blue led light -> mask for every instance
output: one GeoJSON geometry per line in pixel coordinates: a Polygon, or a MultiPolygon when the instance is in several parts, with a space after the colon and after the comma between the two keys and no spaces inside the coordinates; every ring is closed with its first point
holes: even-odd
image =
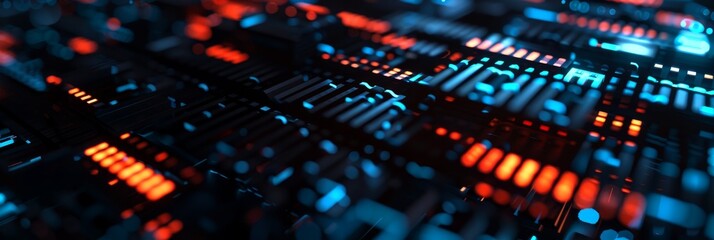
{"type": "Polygon", "coordinates": [[[332,55],[330,54],[334,54],[335,51],[334,47],[333,47],[330,45],[322,43],[321,43],[317,45],[317,49],[320,51],[332,55]]]}
{"type": "Polygon", "coordinates": [[[249,28],[257,25],[262,23],[267,19],[265,14],[258,14],[243,19],[240,24],[242,28],[249,28]]]}
{"type": "Polygon", "coordinates": [[[321,212],[325,212],[331,208],[346,196],[346,191],[343,185],[337,185],[329,192],[324,196],[317,201],[315,206],[317,210],[321,212]]]}
{"type": "Polygon", "coordinates": [[[556,22],[557,18],[557,13],[552,11],[542,9],[538,8],[529,7],[524,10],[524,15],[529,18],[548,22],[556,22]]]}
{"type": "Polygon", "coordinates": [[[708,53],[710,49],[710,44],[708,39],[705,34],[700,33],[696,33],[688,31],[681,31],[679,35],[675,39],[675,46],[677,50],[681,52],[688,53],[696,55],[704,55],[708,53]]]}
{"type": "Polygon", "coordinates": [[[375,165],[374,164],[372,161],[366,159],[361,162],[361,166],[364,172],[369,176],[375,178],[379,176],[381,171],[380,172],[380,168],[375,165]]]}
{"type": "Polygon", "coordinates": [[[621,49],[622,48],[618,45],[610,43],[603,42],[602,44],[601,42],[601,48],[606,50],[615,51],[620,51],[621,49]]]}
{"type": "Polygon", "coordinates": [[[303,107],[305,107],[307,109],[312,109],[314,106],[310,103],[306,101],[303,101],[303,107]]]}
{"type": "Polygon", "coordinates": [[[271,179],[271,182],[273,185],[277,185],[284,181],[288,178],[293,174],[294,170],[292,167],[291,167],[282,171],[275,176],[274,175],[271,179]]]}
{"type": "Polygon", "coordinates": [[[633,54],[652,57],[654,54],[654,50],[652,49],[636,43],[623,43],[619,45],[621,49],[621,51],[633,54]]]}
{"type": "Polygon", "coordinates": [[[320,143],[320,147],[328,153],[331,154],[335,154],[337,151],[337,146],[329,140],[322,140],[320,143]]]}
{"type": "Polygon", "coordinates": [[[705,172],[692,168],[688,168],[683,171],[682,177],[682,187],[686,190],[697,193],[704,193],[709,187],[709,176],[705,172]]]}
{"type": "Polygon", "coordinates": [[[192,132],[196,130],[196,127],[191,124],[187,122],[185,122],[184,121],[183,126],[187,131],[192,132]]]}
{"type": "Polygon", "coordinates": [[[699,206],[670,197],[659,194],[653,193],[647,197],[646,215],[650,217],[656,219],[686,228],[699,228],[704,224],[705,216],[704,211],[699,206]]]}
{"type": "Polygon", "coordinates": [[[566,110],[567,112],[567,108],[564,103],[551,99],[549,99],[545,101],[545,109],[561,114],[565,114],[566,110]]]}
{"type": "Polygon", "coordinates": [[[13,144],[15,142],[13,138],[11,137],[5,140],[0,139],[1,140],[3,140],[0,143],[0,148],[13,144]]]}
{"type": "Polygon", "coordinates": [[[599,221],[600,217],[600,215],[597,210],[596,210],[592,208],[587,208],[579,211],[578,216],[579,220],[586,223],[591,224],[595,224],[599,221]]]}

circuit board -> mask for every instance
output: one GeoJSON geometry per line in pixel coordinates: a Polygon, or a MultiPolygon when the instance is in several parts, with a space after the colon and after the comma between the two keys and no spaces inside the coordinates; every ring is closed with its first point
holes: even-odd
{"type": "Polygon", "coordinates": [[[290,0],[0,0],[0,239],[572,239],[621,240],[648,239],[714,239],[714,55],[710,48],[714,24],[714,2],[707,0],[290,0]]]}

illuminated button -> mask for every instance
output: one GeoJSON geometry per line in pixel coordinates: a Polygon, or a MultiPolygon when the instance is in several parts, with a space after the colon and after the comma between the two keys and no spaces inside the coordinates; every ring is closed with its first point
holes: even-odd
{"type": "Polygon", "coordinates": [[[152,200],[150,201],[155,201],[168,194],[172,192],[175,188],[175,186],[173,182],[167,180],[161,183],[155,187],[150,190],[149,191],[146,195],[147,199],[152,200]]]}
{"type": "Polygon", "coordinates": [[[540,164],[536,161],[531,159],[527,159],[516,174],[514,178],[514,183],[516,186],[524,188],[529,186],[531,183],[533,178],[540,167],[540,164]]]}

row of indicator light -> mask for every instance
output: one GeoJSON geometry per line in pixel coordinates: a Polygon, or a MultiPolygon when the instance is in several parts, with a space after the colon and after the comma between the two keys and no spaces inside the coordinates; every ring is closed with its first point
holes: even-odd
{"type": "MultiPolygon", "coordinates": [[[[167,168],[172,168],[176,167],[179,163],[176,158],[172,157],[166,151],[162,151],[156,152],[151,150],[155,148],[148,147],[149,143],[141,140],[138,136],[133,136],[129,133],[125,133],[120,135],[120,139],[126,142],[140,151],[144,151],[145,154],[149,155],[153,155],[154,162],[161,164],[167,168]]],[[[194,167],[190,166],[180,167],[179,176],[184,179],[188,179],[189,183],[196,185],[203,181],[203,177],[194,167]]]]}
{"type": "Polygon", "coordinates": [[[84,154],[89,157],[112,174],[116,175],[118,179],[125,182],[128,186],[132,187],[138,192],[145,195],[148,200],[155,201],[170,193],[175,189],[175,185],[171,180],[167,179],[161,174],[148,167],[134,158],[121,151],[117,148],[105,142],[85,149],[84,154]]]}
{"type": "MultiPolygon", "coordinates": [[[[507,181],[511,179],[516,186],[522,188],[532,187],[532,190],[541,195],[546,195],[552,190],[553,199],[560,203],[566,203],[572,199],[575,206],[581,209],[593,207],[601,188],[599,180],[592,178],[585,178],[578,184],[579,179],[577,174],[569,171],[561,172],[556,166],[546,165],[541,168],[541,163],[532,159],[523,160],[518,154],[506,153],[502,149],[488,147],[482,143],[476,143],[462,156],[461,161],[462,165],[469,168],[475,166],[481,172],[485,174],[494,174],[496,178],[502,181],[507,181]]],[[[622,192],[629,195],[625,197],[620,213],[619,218],[622,223],[629,226],[639,225],[644,214],[645,199],[642,195],[623,188],[622,192]]],[[[474,191],[480,196],[487,198],[493,195],[495,200],[505,205],[510,197],[497,197],[492,186],[486,183],[479,183],[474,186],[474,191]]],[[[538,211],[532,211],[534,217],[542,215],[543,209],[538,208],[538,211]]],[[[502,190],[507,195],[509,194],[502,190]]]]}
{"type": "MultiPolygon", "coordinates": [[[[613,100],[614,96],[611,92],[607,92],[602,99],[602,103],[605,105],[609,106],[613,104],[613,100]]],[[[641,101],[639,101],[635,110],[635,112],[641,114],[645,114],[647,106],[647,102],[641,101]]],[[[624,92],[626,96],[631,96],[634,91],[634,86],[635,88],[636,84],[634,81],[629,81],[635,84],[628,84],[627,87],[624,92]]],[[[628,105],[621,102],[620,101],[619,107],[622,108],[626,108],[629,106],[628,105]]]]}
{"type": "Polygon", "coordinates": [[[613,2],[627,4],[642,6],[647,7],[652,7],[656,8],[661,6],[663,4],[664,0],[609,0],[607,1],[613,2]]]}
{"type": "Polygon", "coordinates": [[[154,219],[147,222],[144,226],[144,231],[151,234],[155,240],[160,240],[169,239],[183,228],[183,223],[178,219],[174,219],[171,215],[167,213],[163,213],[154,219]]]}
{"type": "MultiPolygon", "coordinates": [[[[373,37],[372,39],[377,42],[386,45],[399,48],[403,50],[406,50],[410,48],[416,44],[416,39],[414,38],[409,37],[405,36],[397,36],[397,34],[393,33],[387,35],[379,37],[373,37]]],[[[375,35],[378,36],[380,35],[375,35]]]]}
{"type": "MultiPolygon", "coordinates": [[[[339,54],[333,57],[332,56],[332,61],[338,62],[343,65],[352,67],[353,68],[359,68],[360,66],[365,70],[372,72],[374,74],[382,75],[389,78],[393,78],[397,80],[402,80],[409,77],[413,75],[413,72],[409,71],[404,71],[399,68],[392,68],[388,65],[384,64],[374,61],[370,61],[364,58],[359,60],[354,56],[347,58],[343,55],[339,54]]],[[[322,58],[326,60],[331,58],[328,54],[323,54],[322,58]]]]}
{"type": "MultiPolygon", "coordinates": [[[[443,127],[437,127],[435,130],[435,135],[443,137],[447,137],[455,141],[458,141],[464,139],[462,134],[460,132],[456,131],[450,131],[447,129],[443,127]]],[[[534,123],[528,120],[525,120],[522,122],[524,126],[532,127],[534,123]]],[[[567,137],[567,132],[558,129],[557,134],[564,137],[567,137]]],[[[545,125],[541,125],[541,128],[538,128],[542,131],[546,131],[546,132],[550,130],[550,127],[549,127],[545,125]]],[[[474,142],[475,141],[473,137],[469,137],[467,138],[466,139],[466,143],[470,144],[474,142]]]]}
{"type": "Polygon", "coordinates": [[[374,33],[382,34],[387,32],[392,28],[389,22],[377,19],[373,19],[362,15],[345,11],[337,13],[337,16],[341,21],[343,25],[348,27],[374,33]]]}
{"type": "MultiPolygon", "coordinates": [[[[642,121],[637,119],[631,119],[630,124],[628,128],[628,135],[634,137],[638,136],[642,126],[642,121]]],[[[603,111],[598,111],[597,115],[593,124],[594,126],[599,127],[603,127],[607,121],[608,113],[603,111]]],[[[611,125],[611,129],[614,131],[619,131],[623,127],[624,123],[624,117],[620,115],[616,115],[612,120],[611,125]]]]}
{"type": "Polygon", "coordinates": [[[564,58],[557,58],[557,60],[551,55],[543,55],[539,52],[535,51],[531,51],[527,49],[523,48],[516,50],[516,48],[512,46],[506,46],[499,42],[495,43],[489,40],[483,40],[478,37],[474,37],[465,43],[466,46],[470,48],[476,48],[482,50],[487,50],[494,53],[499,53],[503,55],[508,56],[514,57],[520,59],[525,59],[532,62],[538,62],[542,64],[555,66],[556,67],[562,67],[567,60],[564,58]]]}
{"type": "Polygon", "coordinates": [[[470,168],[476,166],[478,170],[484,174],[494,174],[498,180],[507,181],[512,178],[515,185],[522,188],[528,187],[532,185],[534,191],[539,194],[545,195],[552,191],[552,194],[555,200],[561,203],[567,202],[572,198],[578,179],[578,175],[567,170],[561,174],[556,166],[546,165],[541,168],[541,164],[537,161],[532,159],[526,159],[523,161],[520,155],[513,153],[506,153],[502,150],[498,148],[490,148],[482,143],[476,143],[462,156],[461,162],[464,167],[470,168]]]}
{"type": "MultiPolygon", "coordinates": [[[[306,13],[304,15],[306,20],[311,21],[315,21],[319,15],[326,15],[330,13],[329,9],[323,6],[308,3],[304,2],[299,2],[292,5],[286,6],[283,11],[286,16],[292,18],[298,16],[298,10],[301,10],[306,13]]],[[[275,14],[279,12],[281,3],[273,1],[269,1],[265,6],[265,12],[269,14],[275,14]]]]}
{"type": "Polygon", "coordinates": [[[669,37],[664,31],[659,33],[654,29],[642,27],[635,27],[630,24],[612,23],[607,20],[599,20],[576,15],[575,14],[559,13],[557,18],[559,23],[564,24],[574,25],[582,28],[586,28],[592,30],[596,30],[605,33],[620,34],[624,36],[643,37],[650,39],[655,39],[659,36],[660,39],[665,40],[669,37]]]}
{"type": "MultiPolygon", "coordinates": [[[[460,132],[456,131],[452,131],[450,132],[446,129],[442,127],[439,127],[435,129],[435,133],[439,136],[447,136],[447,134],[449,138],[455,141],[458,141],[462,139],[462,135],[460,132]]],[[[466,141],[469,142],[473,142],[473,138],[470,138],[466,141]]]]}
{"type": "Polygon", "coordinates": [[[68,94],[72,95],[73,96],[90,105],[97,103],[99,100],[91,95],[88,94],[80,89],[75,87],[68,90],[68,94]]]}
{"type": "MultiPolygon", "coordinates": [[[[682,70],[678,67],[671,66],[669,69],[670,72],[678,73],[682,70]]],[[[709,80],[714,80],[714,75],[710,74],[703,74],[703,78],[709,80]]],[[[695,71],[689,70],[687,70],[687,75],[690,76],[696,76],[699,74],[695,71]]],[[[663,64],[657,63],[656,62],[653,66],[657,69],[665,69],[663,64]]]]}
{"type": "Polygon", "coordinates": [[[661,25],[671,27],[681,27],[682,20],[683,21],[687,19],[694,19],[694,17],[690,15],[686,15],[681,13],[677,13],[663,10],[659,10],[655,15],[655,22],[656,22],[661,25]]]}
{"type": "MultiPolygon", "coordinates": [[[[601,189],[600,182],[593,178],[586,178],[581,182],[578,190],[573,198],[574,206],[580,209],[586,209],[594,207],[600,212],[603,219],[612,219],[616,217],[623,224],[631,228],[639,228],[642,222],[645,213],[646,203],[646,199],[643,194],[636,192],[622,192],[626,195],[623,200],[622,194],[608,191],[614,186],[605,186],[601,189]],[[620,207],[618,215],[617,209],[618,205],[620,207]],[[621,199],[623,204],[618,204],[621,199]]],[[[534,201],[526,203],[527,200],[519,196],[515,196],[511,198],[510,194],[507,190],[496,188],[490,184],[483,182],[477,182],[474,186],[474,192],[483,199],[492,198],[493,202],[502,205],[506,205],[510,203],[513,208],[519,210],[527,209],[531,216],[538,219],[548,216],[550,207],[544,203],[539,201],[534,201]]],[[[561,211],[557,218],[566,218],[561,211]]]]}
{"type": "Polygon", "coordinates": [[[205,52],[207,56],[227,62],[234,64],[238,64],[244,62],[249,58],[248,54],[243,53],[239,51],[226,46],[218,45],[213,45],[215,46],[208,47],[205,52]]]}

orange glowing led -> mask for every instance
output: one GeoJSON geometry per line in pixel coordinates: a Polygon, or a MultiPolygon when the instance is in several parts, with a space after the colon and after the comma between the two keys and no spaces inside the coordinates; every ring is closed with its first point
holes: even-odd
{"type": "Polygon", "coordinates": [[[117,177],[121,180],[127,180],[129,177],[142,170],[146,167],[143,163],[139,162],[130,165],[118,172],[117,177]]]}
{"type": "Polygon", "coordinates": [[[646,205],[646,201],[645,197],[641,194],[636,192],[632,192],[627,195],[624,200],[622,204],[618,218],[622,224],[632,228],[638,228],[642,221],[643,216],[646,205]]]}
{"type": "Polygon", "coordinates": [[[205,41],[210,39],[212,35],[212,31],[210,27],[208,25],[197,23],[190,23],[186,25],[184,32],[189,38],[201,41],[205,41]]]}
{"type": "MultiPolygon", "coordinates": [[[[99,163],[101,167],[106,168],[110,173],[115,174],[118,180],[124,181],[128,186],[133,187],[140,193],[145,194],[146,198],[152,201],[155,201],[172,192],[176,188],[173,182],[164,178],[161,174],[146,166],[144,163],[138,162],[132,157],[105,142],[103,142],[94,146],[87,148],[84,152],[85,155],[91,157],[92,160],[99,163]]],[[[158,157],[165,153],[165,151],[157,155],[158,157]]]]}
{"type": "Polygon", "coordinates": [[[0,31],[0,49],[7,49],[11,47],[16,44],[16,41],[14,37],[9,33],[4,31],[0,31]]]}
{"type": "Polygon", "coordinates": [[[459,140],[460,138],[461,140],[461,134],[458,132],[452,132],[449,136],[449,138],[455,141],[459,140]]]}
{"type": "Polygon", "coordinates": [[[105,167],[105,168],[110,166],[115,163],[115,162],[123,159],[127,156],[126,153],[122,152],[118,152],[110,157],[106,158],[100,162],[100,166],[105,167]]]}
{"type": "Polygon", "coordinates": [[[173,182],[169,181],[164,181],[150,190],[149,191],[146,195],[147,199],[152,200],[150,201],[155,201],[166,195],[171,192],[175,189],[175,186],[173,182]]]}
{"type": "Polygon", "coordinates": [[[565,171],[562,175],[560,179],[556,185],[553,191],[553,196],[555,200],[562,203],[566,202],[570,200],[572,196],[578,180],[578,176],[573,172],[565,171]]]}
{"type": "Polygon", "coordinates": [[[576,194],[574,198],[574,202],[577,207],[581,209],[593,207],[597,197],[599,190],[599,181],[593,178],[587,178],[582,181],[576,194]]]}
{"type": "Polygon", "coordinates": [[[129,138],[130,137],[130,133],[125,133],[121,135],[120,134],[120,139],[124,140],[125,139],[129,138]]]}
{"type": "Polygon", "coordinates": [[[557,168],[549,165],[545,165],[542,170],[538,176],[535,180],[533,187],[536,193],[543,194],[543,195],[547,194],[550,190],[556,178],[558,177],[559,171],[557,168]]]}
{"type": "Polygon", "coordinates": [[[481,43],[481,39],[477,37],[475,37],[467,41],[465,45],[468,47],[473,48],[480,44],[481,43]]]}
{"type": "Polygon", "coordinates": [[[475,165],[475,164],[481,157],[485,152],[487,150],[487,146],[481,143],[476,143],[462,156],[461,161],[462,165],[465,167],[471,167],[475,165]]]}
{"type": "Polygon", "coordinates": [[[118,30],[121,26],[121,21],[118,19],[113,17],[108,19],[107,20],[106,25],[108,29],[114,31],[118,30]]]}
{"type": "Polygon", "coordinates": [[[206,49],[205,54],[210,57],[214,58],[234,64],[238,64],[244,62],[250,57],[246,54],[228,47],[219,45],[215,45],[206,49]]]}
{"type": "Polygon", "coordinates": [[[341,12],[337,13],[337,17],[341,20],[342,24],[348,27],[366,31],[369,32],[382,34],[389,31],[391,28],[390,22],[374,19],[372,19],[362,15],[345,11],[341,12]]]}
{"type": "Polygon", "coordinates": [[[492,46],[489,50],[491,52],[496,53],[502,50],[505,46],[501,43],[500,42],[492,46]]]}
{"type": "Polygon", "coordinates": [[[118,161],[113,164],[110,167],[109,165],[108,171],[113,174],[116,174],[123,169],[128,166],[136,162],[136,160],[132,157],[128,157],[120,161],[118,161]]]}
{"type": "Polygon", "coordinates": [[[162,162],[168,158],[168,154],[166,152],[162,152],[160,153],[156,155],[155,154],[154,160],[158,162],[162,162]]]}
{"type": "Polygon", "coordinates": [[[606,117],[608,116],[608,113],[601,111],[599,111],[597,117],[596,116],[595,121],[593,124],[598,127],[602,127],[606,121],[606,117]]]}
{"type": "Polygon", "coordinates": [[[142,182],[137,186],[137,192],[144,194],[154,187],[158,184],[164,181],[164,177],[158,174],[154,174],[154,175],[150,177],[142,182]]]}
{"type": "Polygon", "coordinates": [[[53,75],[50,75],[46,77],[46,81],[48,84],[57,85],[61,84],[62,83],[62,79],[58,77],[53,75]]]}
{"type": "Polygon", "coordinates": [[[226,2],[217,6],[216,11],[221,17],[231,20],[236,21],[240,20],[244,16],[251,13],[258,12],[257,8],[243,3],[237,2],[226,2]]]}
{"type": "Polygon", "coordinates": [[[108,143],[104,142],[101,143],[95,146],[88,148],[84,151],[85,156],[89,156],[93,155],[99,151],[104,149],[108,147],[109,145],[108,143]]]}
{"type": "Polygon", "coordinates": [[[505,181],[509,180],[513,174],[515,170],[521,162],[521,157],[516,154],[512,153],[508,153],[505,157],[503,161],[500,165],[496,170],[495,175],[498,179],[505,181]]]}
{"type": "Polygon", "coordinates": [[[641,129],[642,122],[641,120],[633,119],[632,118],[628,131],[628,135],[635,137],[638,136],[641,129]]]}
{"type": "Polygon", "coordinates": [[[528,50],[524,49],[520,49],[518,50],[514,53],[513,57],[519,58],[519,59],[526,55],[528,52],[528,50]]]}
{"type": "Polygon", "coordinates": [[[144,168],[144,169],[138,172],[130,177],[126,180],[127,185],[134,187],[136,186],[143,181],[150,177],[154,174],[154,171],[149,168],[144,168]]]}
{"type": "Polygon", "coordinates": [[[540,163],[534,160],[530,159],[526,159],[516,174],[513,181],[516,186],[523,188],[528,187],[531,183],[533,179],[540,167],[540,163]]]}
{"type": "Polygon", "coordinates": [[[483,160],[479,163],[478,168],[482,173],[487,174],[491,173],[491,172],[498,162],[503,156],[504,152],[501,150],[497,148],[493,148],[484,156],[483,160]]]}
{"type": "Polygon", "coordinates": [[[93,155],[92,156],[92,160],[95,160],[93,161],[98,162],[106,158],[107,157],[112,155],[118,151],[118,149],[114,147],[110,147],[106,149],[93,155]]]}
{"type": "Polygon", "coordinates": [[[97,49],[97,45],[94,41],[81,37],[76,37],[69,40],[68,45],[73,51],[81,55],[86,55],[94,53],[97,49]]]}
{"type": "Polygon", "coordinates": [[[602,32],[606,32],[608,31],[610,27],[610,23],[605,21],[604,21],[600,22],[600,23],[598,27],[598,30],[602,32]]]}
{"type": "Polygon", "coordinates": [[[541,54],[538,52],[534,52],[536,51],[532,52],[526,57],[526,60],[531,61],[535,61],[541,54]]]}
{"type": "Polygon", "coordinates": [[[183,225],[181,221],[177,219],[175,219],[169,223],[168,226],[170,230],[174,233],[178,232],[182,229],[183,225]]]}
{"type": "Polygon", "coordinates": [[[501,52],[502,55],[506,55],[507,56],[513,54],[515,52],[515,48],[510,46],[506,48],[501,52]]]}
{"type": "Polygon", "coordinates": [[[493,43],[492,41],[488,40],[484,40],[481,44],[477,46],[478,49],[483,50],[484,50],[490,47],[493,43]]]}
{"type": "Polygon", "coordinates": [[[567,60],[563,58],[558,58],[558,59],[553,65],[557,67],[561,67],[567,60]]]}
{"type": "Polygon", "coordinates": [[[493,192],[493,187],[490,185],[486,183],[480,182],[482,183],[479,183],[474,186],[474,190],[476,193],[478,195],[484,198],[488,198],[492,196],[493,192]]]}

